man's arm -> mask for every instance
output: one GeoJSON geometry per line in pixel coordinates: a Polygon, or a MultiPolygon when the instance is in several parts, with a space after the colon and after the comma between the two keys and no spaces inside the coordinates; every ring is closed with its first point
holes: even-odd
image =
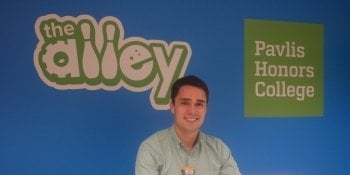
{"type": "Polygon", "coordinates": [[[241,174],[238,167],[236,162],[233,157],[229,148],[222,142],[222,161],[223,159],[220,172],[220,175],[241,175],[241,174]]]}
{"type": "Polygon", "coordinates": [[[159,165],[155,151],[153,150],[151,146],[146,143],[142,143],[139,148],[137,155],[135,166],[135,175],[158,175],[159,173],[159,165]]]}
{"type": "Polygon", "coordinates": [[[220,175],[241,175],[241,174],[237,165],[237,164],[233,158],[231,154],[229,154],[229,155],[224,162],[222,166],[220,171],[220,175]]]}

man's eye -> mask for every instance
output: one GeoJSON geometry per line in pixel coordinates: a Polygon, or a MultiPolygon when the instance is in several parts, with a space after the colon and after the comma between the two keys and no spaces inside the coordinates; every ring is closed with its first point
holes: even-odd
{"type": "Polygon", "coordinates": [[[186,101],[182,101],[181,104],[186,105],[188,105],[190,103],[186,101]]]}
{"type": "Polygon", "coordinates": [[[201,107],[205,105],[202,103],[197,103],[196,106],[197,106],[201,107]]]}

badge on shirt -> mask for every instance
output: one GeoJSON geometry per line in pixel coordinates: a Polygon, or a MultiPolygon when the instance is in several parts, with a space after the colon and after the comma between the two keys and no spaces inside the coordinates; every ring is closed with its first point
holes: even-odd
{"type": "Polygon", "coordinates": [[[181,171],[181,175],[195,175],[195,169],[194,168],[189,166],[186,166],[182,168],[181,171]]]}

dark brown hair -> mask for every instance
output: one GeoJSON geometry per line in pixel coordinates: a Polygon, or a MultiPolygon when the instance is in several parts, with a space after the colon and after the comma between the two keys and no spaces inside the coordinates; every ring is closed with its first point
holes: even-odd
{"type": "Polygon", "coordinates": [[[171,90],[171,99],[174,104],[175,100],[176,95],[177,96],[179,89],[183,86],[188,85],[196,87],[201,89],[205,92],[207,100],[207,104],[209,100],[209,91],[208,87],[204,81],[197,77],[193,75],[187,75],[189,76],[185,76],[181,78],[180,78],[173,83],[171,90]]]}

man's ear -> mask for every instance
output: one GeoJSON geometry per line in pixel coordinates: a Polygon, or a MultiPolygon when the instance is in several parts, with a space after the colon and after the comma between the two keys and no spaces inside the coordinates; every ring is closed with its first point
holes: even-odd
{"type": "Polygon", "coordinates": [[[171,101],[170,106],[170,110],[172,113],[173,115],[174,113],[174,106],[173,101],[171,101]]]}

